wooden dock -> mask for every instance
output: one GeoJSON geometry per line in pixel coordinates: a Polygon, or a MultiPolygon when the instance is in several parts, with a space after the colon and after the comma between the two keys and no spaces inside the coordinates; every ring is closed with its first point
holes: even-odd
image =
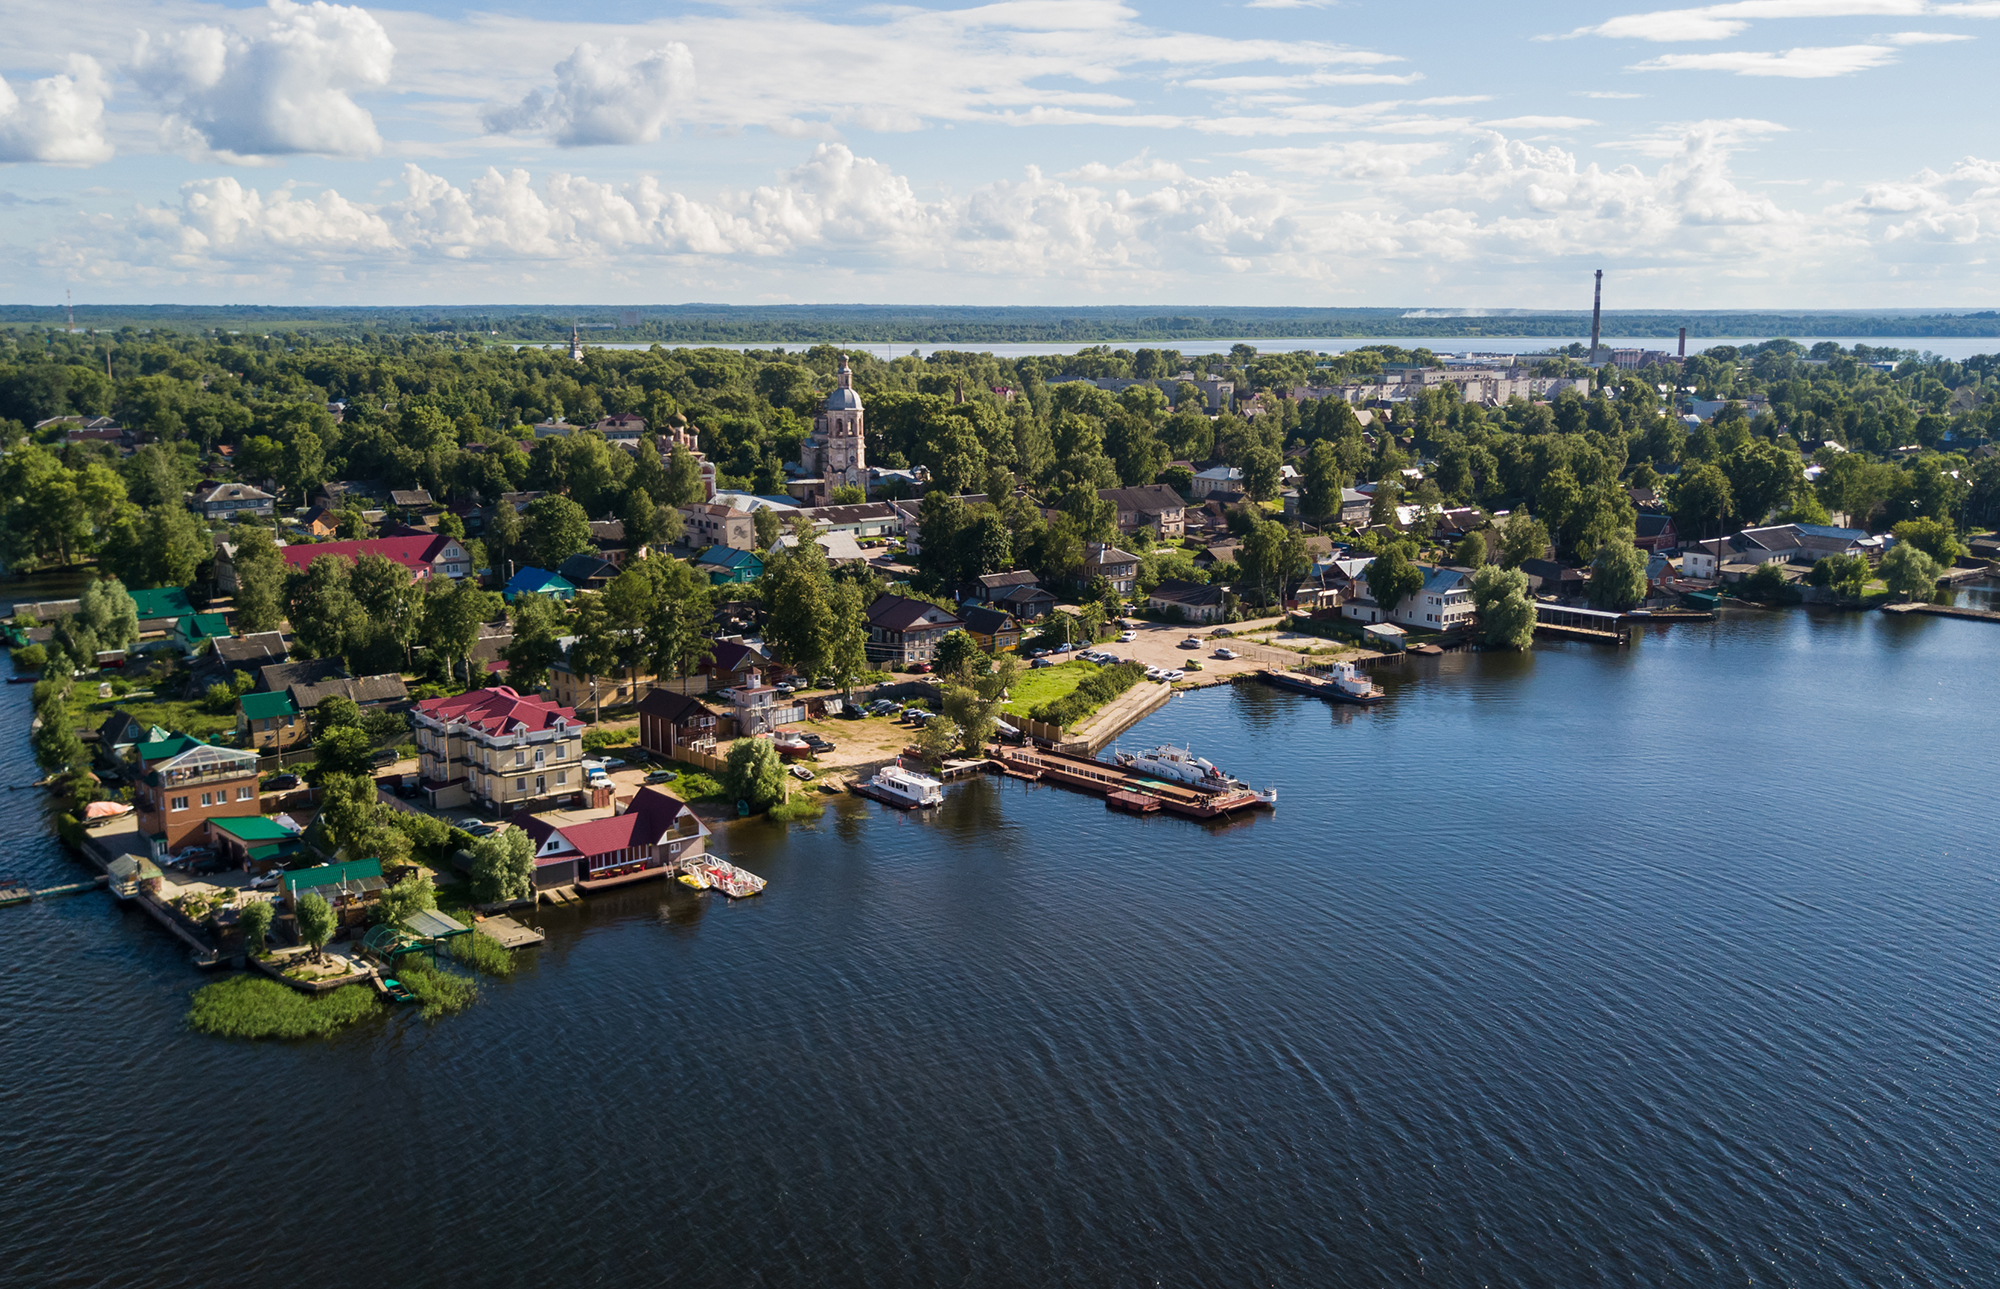
{"type": "Polygon", "coordinates": [[[502,947],[511,950],[543,943],[547,937],[540,929],[527,927],[508,915],[493,915],[476,922],[476,931],[497,940],[502,947]]]}
{"type": "Polygon", "coordinates": [[[2000,622],[2000,611],[1977,609],[1965,607],[1920,603],[1883,605],[1881,611],[1888,614],[1934,616],[1993,622],[2000,622]]]}

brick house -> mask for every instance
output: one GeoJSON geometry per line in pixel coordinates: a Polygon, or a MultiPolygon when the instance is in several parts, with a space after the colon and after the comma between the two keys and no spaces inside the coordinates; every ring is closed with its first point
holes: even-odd
{"type": "Polygon", "coordinates": [[[582,735],[587,726],[572,709],[537,697],[523,696],[510,687],[498,686],[419,702],[412,711],[420,764],[421,785],[434,808],[453,808],[476,802],[492,810],[510,812],[532,803],[582,792],[586,781],[580,765],[582,735]]]}
{"type": "Polygon", "coordinates": [[[258,758],[254,751],[216,747],[181,734],[165,740],[135,745],[133,755],[141,770],[134,783],[134,799],[140,831],[150,839],[155,860],[161,860],[202,839],[209,818],[260,814],[258,758]]]}
{"type": "Polygon", "coordinates": [[[308,727],[289,693],[250,692],[238,696],[236,727],[240,740],[259,749],[283,750],[306,740],[308,727]]]}

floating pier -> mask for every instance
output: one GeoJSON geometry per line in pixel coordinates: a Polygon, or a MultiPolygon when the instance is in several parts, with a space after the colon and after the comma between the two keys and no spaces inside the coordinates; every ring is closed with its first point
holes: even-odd
{"type": "Polygon", "coordinates": [[[1259,806],[1257,794],[1248,790],[1213,793],[1141,777],[1095,759],[1062,752],[1028,748],[1013,748],[1002,745],[992,749],[993,760],[1006,774],[1057,783],[1105,796],[1109,805],[1143,814],[1163,809],[1192,818],[1218,818],[1259,806]],[[1150,807],[1138,804],[1135,798],[1153,802],[1150,807]]]}

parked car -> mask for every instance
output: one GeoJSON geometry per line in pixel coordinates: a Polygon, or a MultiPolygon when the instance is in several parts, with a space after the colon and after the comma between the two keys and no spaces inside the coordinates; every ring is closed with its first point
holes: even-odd
{"type": "Polygon", "coordinates": [[[587,758],[580,762],[581,769],[588,775],[594,775],[604,771],[606,763],[601,759],[591,759],[587,758]]]}
{"type": "Polygon", "coordinates": [[[252,878],[248,885],[249,889],[257,890],[276,885],[281,878],[284,871],[282,868],[273,868],[265,873],[252,878]]]}
{"type": "Polygon", "coordinates": [[[1039,659],[1045,657],[1050,651],[1047,649],[1035,649],[1029,655],[1031,659],[1039,659]]]}
{"type": "Polygon", "coordinates": [[[777,684],[774,688],[780,693],[788,695],[797,692],[799,686],[793,682],[789,681],[785,681],[777,684]]]}
{"type": "Polygon", "coordinates": [[[264,791],[287,791],[296,789],[301,783],[299,775],[288,773],[271,776],[264,784],[264,791]]]}
{"type": "Polygon", "coordinates": [[[1184,639],[1179,643],[1179,647],[1185,649],[1198,649],[1202,646],[1202,642],[1198,637],[1191,636],[1184,639]]]}
{"type": "Polygon", "coordinates": [[[1234,632],[1226,627],[1218,627],[1211,632],[1211,638],[1233,638],[1234,632]]]}
{"type": "Polygon", "coordinates": [[[663,769],[654,771],[647,775],[644,781],[648,784],[657,784],[671,781],[678,777],[678,772],[671,770],[663,769]]]}
{"type": "Polygon", "coordinates": [[[1137,631],[1128,629],[1121,631],[1118,637],[1119,642],[1124,643],[1130,643],[1136,641],[1137,637],[1137,631]]]}
{"type": "Polygon", "coordinates": [[[608,770],[623,768],[627,765],[626,761],[617,757],[606,757],[601,760],[600,764],[603,769],[608,770]]]}
{"type": "Polygon", "coordinates": [[[1161,676],[1162,680],[1170,683],[1179,681],[1185,678],[1185,672],[1179,669],[1170,669],[1163,672],[1161,676]]]}
{"type": "Polygon", "coordinates": [[[1030,663],[1030,669],[1038,669],[1051,667],[1055,665],[1049,658],[1039,656],[1032,659],[1030,663]]]}
{"type": "Polygon", "coordinates": [[[1155,666],[1146,668],[1144,675],[1147,680],[1157,681],[1163,679],[1165,673],[1163,669],[1155,666]]]}
{"type": "Polygon", "coordinates": [[[1184,664],[1185,670],[1191,672],[1199,672],[1204,670],[1203,664],[1199,659],[1189,658],[1184,664]]]}
{"type": "Polygon", "coordinates": [[[1234,660],[1240,656],[1233,650],[1225,646],[1219,647],[1214,651],[1213,657],[1225,660],[1234,660]]]}
{"type": "Polygon", "coordinates": [[[910,671],[914,674],[928,674],[931,669],[929,664],[921,661],[911,664],[910,671]]]}

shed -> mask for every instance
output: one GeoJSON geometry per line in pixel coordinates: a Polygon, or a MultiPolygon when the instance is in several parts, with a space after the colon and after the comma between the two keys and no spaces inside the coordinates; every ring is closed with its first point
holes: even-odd
{"type": "Polygon", "coordinates": [[[1394,650],[1402,650],[1406,646],[1407,633],[1403,628],[1391,623],[1376,623],[1363,627],[1363,633],[1371,642],[1379,647],[1394,650]]]}
{"type": "Polygon", "coordinates": [[[299,896],[310,893],[318,894],[337,907],[347,904],[357,904],[386,889],[387,884],[382,877],[379,859],[370,859],[331,864],[286,873],[280,880],[280,891],[288,906],[295,909],[299,896]]]}
{"type": "Polygon", "coordinates": [[[435,910],[421,910],[408,916],[404,921],[404,927],[412,934],[432,943],[472,933],[471,929],[450,916],[435,910]]]}

